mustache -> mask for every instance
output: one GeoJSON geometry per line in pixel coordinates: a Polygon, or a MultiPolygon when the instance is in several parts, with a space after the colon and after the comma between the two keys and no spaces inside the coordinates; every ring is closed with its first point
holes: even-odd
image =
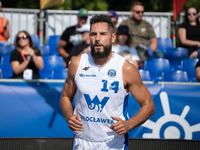
{"type": "Polygon", "coordinates": [[[103,46],[103,44],[101,44],[101,43],[97,41],[98,42],[95,42],[94,46],[99,45],[103,46]]]}

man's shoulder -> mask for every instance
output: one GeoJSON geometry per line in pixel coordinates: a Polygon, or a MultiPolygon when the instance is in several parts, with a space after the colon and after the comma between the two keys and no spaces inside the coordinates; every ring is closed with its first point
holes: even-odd
{"type": "Polygon", "coordinates": [[[78,50],[82,50],[81,51],[87,47],[90,46],[84,43],[81,43],[77,45],[72,48],[73,49],[74,48],[78,50]]]}
{"type": "Polygon", "coordinates": [[[136,77],[135,75],[139,76],[138,75],[138,71],[136,67],[131,63],[129,61],[125,61],[125,62],[122,69],[124,77],[125,76],[126,77],[130,77],[130,73],[131,74],[136,77]]]}
{"type": "Polygon", "coordinates": [[[76,27],[74,26],[69,26],[71,27],[67,27],[65,31],[71,31],[76,29],[76,27]]]}
{"type": "Polygon", "coordinates": [[[129,24],[132,20],[131,18],[128,18],[124,20],[121,22],[121,25],[125,25],[129,24]]]}
{"type": "Polygon", "coordinates": [[[68,39],[71,35],[75,35],[76,33],[76,27],[75,26],[71,26],[67,28],[66,28],[62,34],[60,39],[65,40],[63,41],[68,41],[68,40],[67,37],[68,39]]]}
{"type": "Polygon", "coordinates": [[[141,24],[148,26],[151,26],[152,28],[152,26],[148,21],[144,20],[143,21],[142,19],[141,24]]]}

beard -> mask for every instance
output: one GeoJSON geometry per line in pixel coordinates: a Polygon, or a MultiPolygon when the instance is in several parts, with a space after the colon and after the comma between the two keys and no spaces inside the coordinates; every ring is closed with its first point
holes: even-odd
{"type": "Polygon", "coordinates": [[[111,50],[112,44],[108,45],[105,45],[105,46],[97,42],[93,45],[92,43],[91,48],[91,53],[92,57],[96,59],[100,59],[108,57],[111,52],[111,50]],[[102,53],[99,49],[99,51],[95,51],[94,47],[96,44],[101,45],[102,45],[104,50],[103,51],[102,53]]]}

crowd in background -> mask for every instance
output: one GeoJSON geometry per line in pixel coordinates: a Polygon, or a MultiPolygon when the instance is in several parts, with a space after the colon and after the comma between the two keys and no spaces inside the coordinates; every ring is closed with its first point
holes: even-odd
{"type": "MultiPolygon", "coordinates": [[[[115,27],[116,39],[115,43],[113,43],[112,50],[126,58],[130,62],[138,69],[143,68],[145,61],[151,57],[149,53],[153,53],[153,58],[163,58],[164,56],[163,52],[157,48],[158,44],[158,40],[151,24],[148,22],[142,19],[145,8],[141,2],[135,2],[130,6],[130,11],[131,17],[127,19],[122,21],[117,28],[118,20],[118,15],[115,10],[110,10],[106,13],[111,19],[115,27]]],[[[40,77],[39,70],[42,70],[44,66],[43,59],[39,48],[34,46],[31,37],[28,32],[24,31],[19,31],[16,37],[15,42],[15,48],[11,54],[10,63],[13,70],[13,78],[29,79],[39,79],[40,77]]],[[[87,9],[82,8],[78,10],[77,19],[77,24],[67,28],[64,30],[59,40],[57,47],[57,51],[64,60],[64,65],[67,69],[71,60],[78,55],[91,51],[90,44],[90,26],[86,24],[88,19],[89,14],[87,9]]],[[[179,26],[178,31],[180,42],[179,46],[187,49],[190,59],[196,59],[200,45],[200,35],[199,12],[197,8],[193,6],[190,7],[185,10],[185,19],[184,23],[179,26]]],[[[9,21],[6,18],[0,17],[0,42],[6,41],[9,39],[10,33],[9,21]]],[[[196,77],[197,81],[200,81],[200,62],[198,62],[195,67],[196,69],[196,77]]],[[[3,7],[0,1],[0,9],[3,7]]]]}

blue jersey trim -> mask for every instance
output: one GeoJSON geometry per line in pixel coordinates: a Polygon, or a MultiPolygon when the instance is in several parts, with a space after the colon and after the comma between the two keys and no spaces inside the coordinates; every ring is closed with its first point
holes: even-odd
{"type": "Polygon", "coordinates": [[[124,142],[125,147],[124,145],[124,150],[128,150],[128,145],[129,139],[128,141],[129,137],[128,132],[125,136],[124,134],[125,141],[124,142]]]}
{"type": "Polygon", "coordinates": [[[126,120],[130,119],[128,117],[128,107],[129,95],[126,95],[124,99],[123,110],[123,115],[125,119],[126,120]]]}
{"type": "MultiPolygon", "coordinates": [[[[123,110],[123,115],[125,119],[126,120],[130,119],[128,117],[128,107],[129,95],[126,95],[124,99],[123,110]]],[[[124,150],[128,150],[128,138],[129,140],[128,132],[125,136],[124,134],[125,141],[124,142],[124,146],[125,144],[124,150]]]]}

